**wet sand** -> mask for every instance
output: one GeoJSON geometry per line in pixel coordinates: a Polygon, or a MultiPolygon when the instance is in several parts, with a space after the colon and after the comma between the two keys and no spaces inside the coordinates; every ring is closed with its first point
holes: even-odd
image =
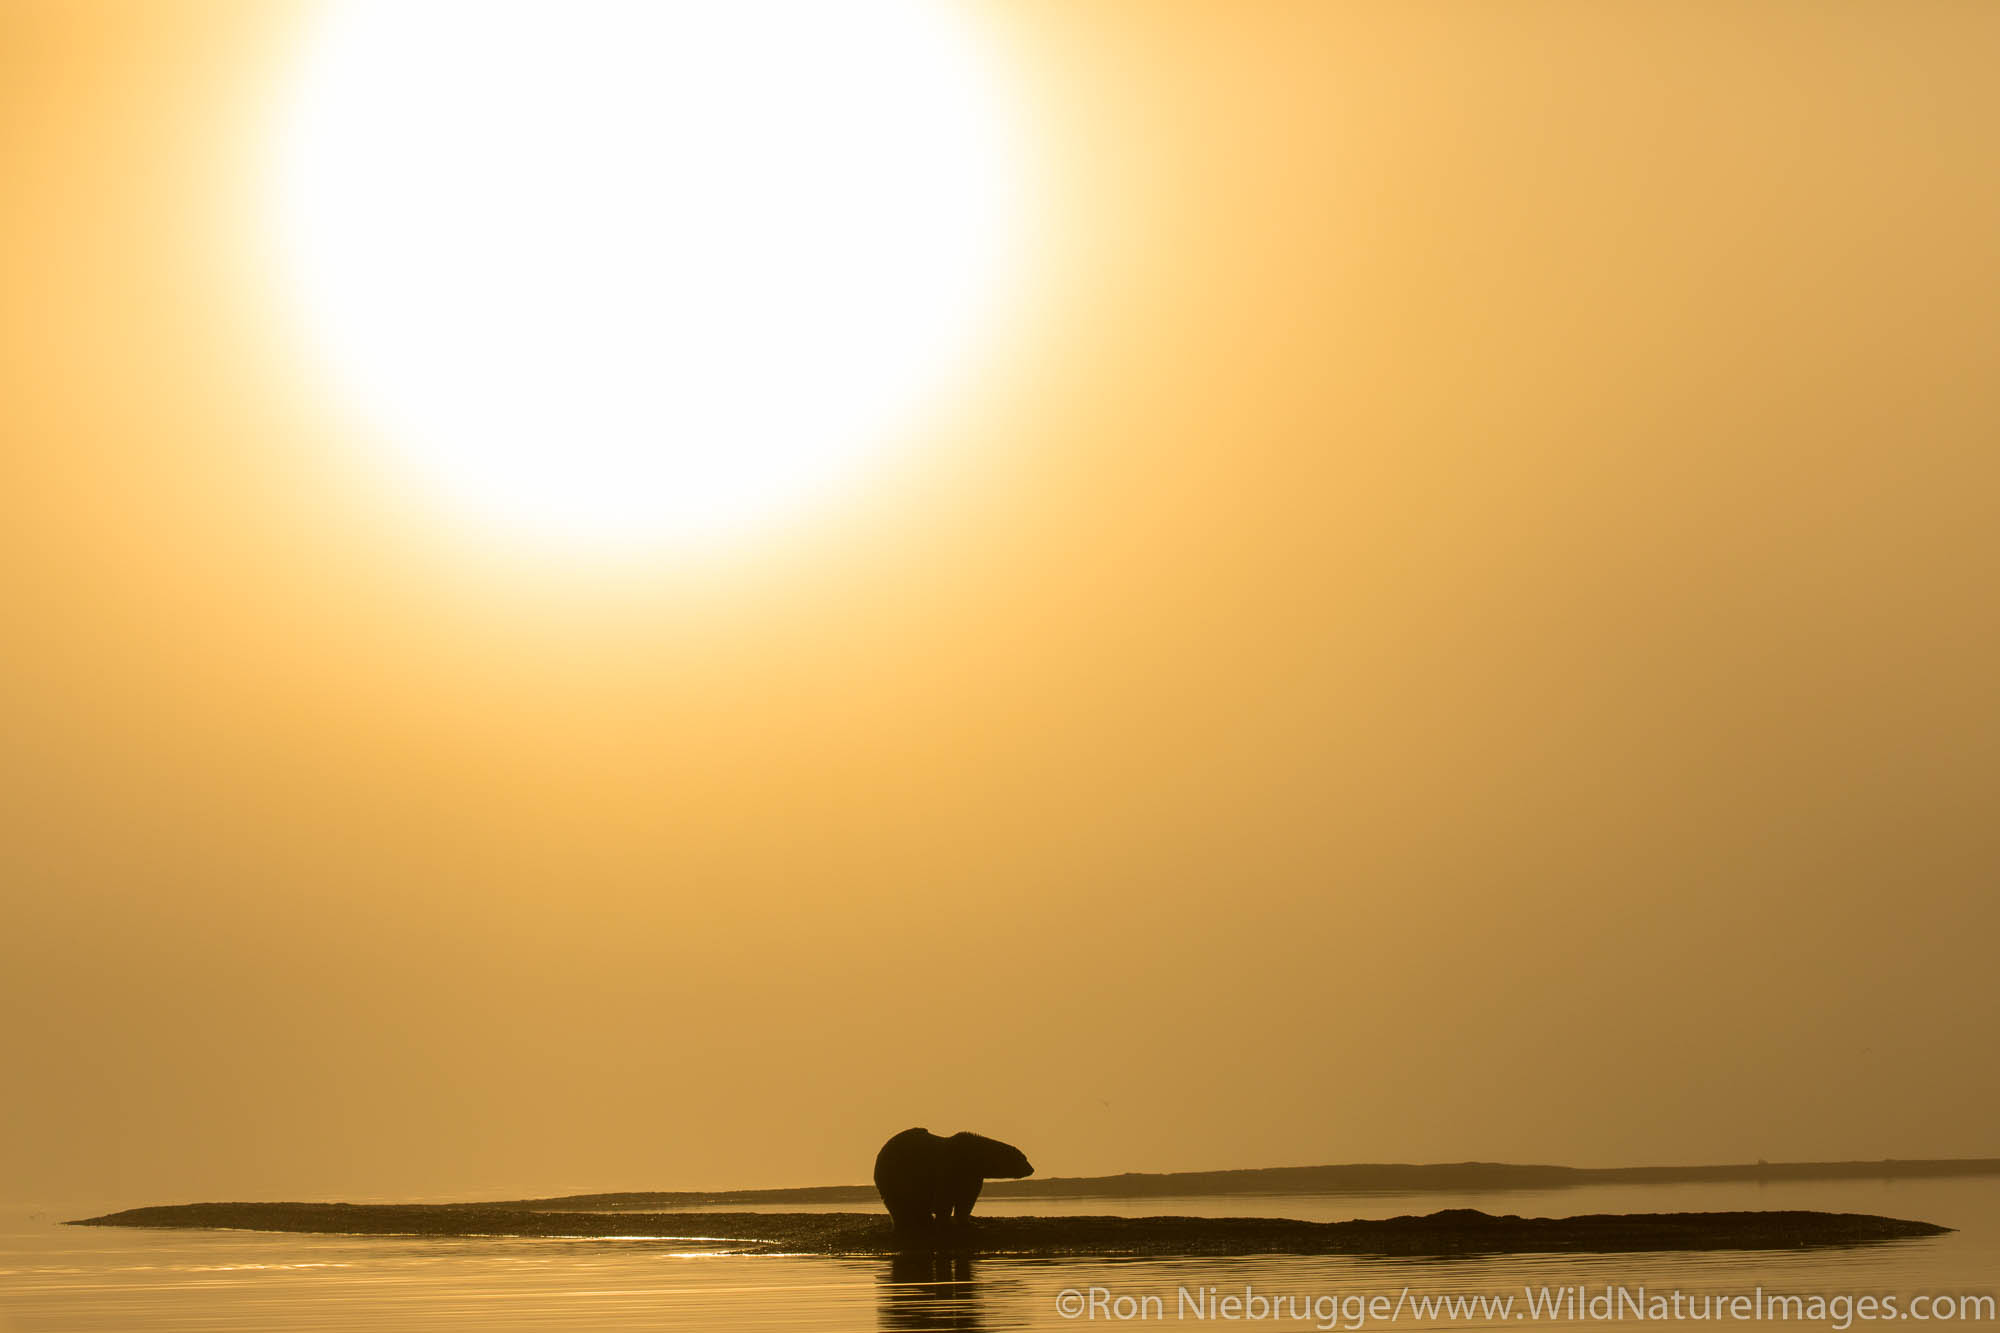
{"type": "MultiPolygon", "coordinates": [[[[930,1247],[962,1253],[1048,1256],[1314,1254],[1421,1255],[1690,1250],[1755,1250],[1860,1244],[1944,1234],[1949,1227],[1870,1215],[1796,1211],[1592,1215],[1563,1218],[1496,1217],[1473,1209],[1453,1209],[1421,1216],[1335,1222],[1229,1217],[989,1217],[948,1231],[930,1247]]],[[[746,1252],[879,1256],[904,1249],[881,1212],[827,1213],[696,1212],[566,1212],[502,1204],[376,1205],[289,1203],[206,1203],[134,1209],[78,1221],[74,1225],[387,1235],[639,1238],[693,1242],[746,1252]]]]}

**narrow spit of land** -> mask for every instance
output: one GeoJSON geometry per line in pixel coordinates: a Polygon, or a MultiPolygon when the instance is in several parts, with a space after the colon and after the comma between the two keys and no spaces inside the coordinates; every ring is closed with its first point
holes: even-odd
{"type": "MultiPolygon", "coordinates": [[[[1272,1218],[1114,1217],[989,1217],[950,1232],[938,1247],[964,1253],[1054,1256],[1123,1255],[1344,1254],[1415,1255],[1795,1248],[1855,1244],[1938,1235],[1950,1229],[1926,1223],[1865,1215],[1796,1211],[1599,1215],[1559,1218],[1497,1217],[1472,1209],[1452,1209],[1421,1216],[1325,1223],[1272,1218]]],[[[902,1249],[882,1213],[682,1212],[665,1213],[566,1211],[508,1205],[364,1205],[293,1203],[208,1203],[135,1209],[84,1220],[79,1225],[392,1235],[643,1238],[738,1252],[877,1256],[902,1249]]]]}
{"type": "MultiPolygon", "coordinates": [[[[1351,1164],[1080,1177],[1044,1177],[986,1182],[981,1198],[1092,1198],[1121,1199],[1231,1195],[1459,1193],[1568,1189],[1595,1185],[1907,1179],[2000,1174],[2000,1158],[1775,1163],[1601,1168],[1482,1162],[1427,1164],[1351,1164]]],[[[560,1211],[655,1210],[793,1204],[822,1205],[848,1203],[877,1207],[877,1193],[873,1185],[858,1185],[716,1191],[663,1191],[590,1194],[512,1201],[505,1207],[542,1207],[560,1211]]]]}

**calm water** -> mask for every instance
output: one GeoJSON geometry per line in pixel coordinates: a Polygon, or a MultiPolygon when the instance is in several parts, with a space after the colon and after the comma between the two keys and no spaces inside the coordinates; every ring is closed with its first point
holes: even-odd
{"type": "MultiPolygon", "coordinates": [[[[1802,1207],[1918,1218],[1960,1228],[1946,1237],[1837,1250],[1702,1254],[1513,1256],[1456,1260],[1317,1257],[1105,1261],[984,1259],[934,1272],[870,1260],[704,1254],[663,1240],[400,1239],[77,1228],[57,1226],[62,1214],[0,1213],[0,1329],[8,1333],[301,1330],[574,1330],[715,1328],[808,1330],[1313,1328],[1324,1319],[1374,1329],[1576,1327],[1597,1322],[1568,1313],[1538,1318],[1525,1309],[1523,1288],[1585,1285],[1593,1298],[1607,1285],[1723,1296],[1764,1292],[1915,1296],[2000,1293],[2000,1181],[1991,1178],[1931,1181],[1608,1187],[1463,1195],[1315,1196],[993,1202],[992,1212],[1269,1215],[1331,1220],[1468,1206],[1523,1215],[1802,1207]],[[1476,1293],[1515,1296],[1513,1315],[1455,1319],[1412,1313],[1410,1299],[1476,1293]],[[1196,1296],[1252,1290],[1281,1304],[1234,1320],[1178,1303],[1183,1286],[1196,1296]],[[1108,1304],[1097,1318],[1064,1318],[1058,1305],[1065,1290],[1095,1288],[1108,1304]],[[1393,1318],[1369,1316],[1360,1302],[1379,1294],[1405,1305],[1393,1318]]],[[[1953,1322],[2000,1333],[1991,1315],[1953,1322]]],[[[1908,1333],[1945,1333],[1937,1324],[1906,1321],[1908,1333]]],[[[1746,1330],[1787,1320],[1720,1320],[1746,1330]]],[[[1719,1321],[1678,1320],[1685,1333],[1719,1321]]],[[[1831,1319],[1789,1325],[1834,1329],[1831,1319]]]]}

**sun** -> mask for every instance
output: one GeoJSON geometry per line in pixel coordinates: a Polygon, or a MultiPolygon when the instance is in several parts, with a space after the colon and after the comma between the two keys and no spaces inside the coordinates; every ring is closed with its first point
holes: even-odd
{"type": "Polygon", "coordinates": [[[358,0],[329,8],[311,24],[274,144],[273,217],[285,279],[313,346],[400,478],[432,493],[463,518],[516,537],[614,555],[711,545],[770,528],[861,485],[905,445],[925,410],[967,373],[1019,276],[1027,192],[1016,112],[988,35],[961,6],[916,0],[628,0],[358,0]]]}

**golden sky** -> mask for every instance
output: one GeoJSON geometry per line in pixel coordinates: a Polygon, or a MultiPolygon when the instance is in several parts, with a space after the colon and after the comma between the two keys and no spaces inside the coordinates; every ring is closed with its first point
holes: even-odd
{"type": "Polygon", "coordinates": [[[938,465],[716,567],[591,576],[460,540],[352,467],[351,429],[283,328],[247,165],[301,11],[274,4],[26,2],[0,8],[0,882],[0,1191],[17,1200],[429,1195],[857,1182],[890,1132],[973,1128],[1022,1145],[1044,1174],[1467,1157],[1589,1164],[1993,1154],[2000,855],[2000,174],[1992,169],[2000,8],[1979,3],[1011,4],[983,18],[1021,78],[1046,178],[1046,233],[1019,323],[925,443],[938,465]]]}

